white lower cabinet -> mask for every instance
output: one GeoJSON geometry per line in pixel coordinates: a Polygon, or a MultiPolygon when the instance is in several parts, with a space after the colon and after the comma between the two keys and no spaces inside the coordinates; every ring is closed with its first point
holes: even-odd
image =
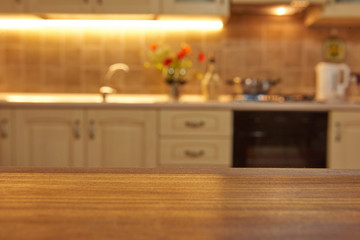
{"type": "Polygon", "coordinates": [[[360,169],[360,126],[360,112],[334,111],[329,114],[329,121],[328,144],[328,168],[349,169],[360,169]]]}
{"type": "Polygon", "coordinates": [[[188,138],[165,138],[165,137],[161,139],[160,144],[161,149],[160,164],[161,166],[176,167],[231,167],[231,140],[227,138],[217,137],[213,139],[199,138],[200,139],[188,138]]]}
{"type": "Polygon", "coordinates": [[[17,109],[15,113],[16,136],[15,165],[20,166],[63,167],[151,167],[155,166],[156,150],[156,115],[155,111],[132,110],[110,110],[56,109],[17,109]]]}
{"type": "Polygon", "coordinates": [[[13,137],[13,120],[12,111],[8,109],[0,109],[0,166],[11,166],[13,161],[13,151],[12,151],[14,135],[13,137]]]}
{"type": "Polygon", "coordinates": [[[34,109],[19,109],[15,111],[16,140],[15,151],[15,166],[22,166],[57,167],[80,167],[84,165],[84,145],[83,122],[83,110],[70,110],[34,109]]]}
{"type": "Polygon", "coordinates": [[[157,141],[156,136],[157,132],[156,125],[156,112],[149,110],[97,110],[89,110],[87,113],[87,126],[88,130],[87,147],[87,160],[86,165],[92,167],[156,167],[156,151],[157,141]]]}
{"type": "Polygon", "coordinates": [[[162,110],[160,113],[160,125],[159,166],[164,167],[232,167],[232,111],[228,110],[162,110]]]}

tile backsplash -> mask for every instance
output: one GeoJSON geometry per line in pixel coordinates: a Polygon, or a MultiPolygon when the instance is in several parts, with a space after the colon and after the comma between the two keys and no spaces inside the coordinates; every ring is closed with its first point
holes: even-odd
{"type": "MultiPolygon", "coordinates": [[[[110,29],[100,29],[86,28],[82,29],[62,28],[22,29],[0,30],[0,92],[47,92],[96,93],[103,83],[105,74],[109,65],[120,62],[128,64],[131,71],[127,73],[117,72],[112,79],[113,84],[119,92],[128,93],[166,93],[168,88],[161,77],[160,73],[152,69],[146,69],[142,66],[146,60],[145,53],[152,42],[163,42],[176,48],[183,42],[190,44],[195,52],[199,50],[214,54],[217,61],[218,70],[223,82],[222,93],[231,93],[233,89],[225,84],[225,80],[235,77],[256,77],[281,78],[281,83],[272,89],[272,93],[315,93],[315,65],[322,60],[322,43],[330,34],[332,27],[312,28],[305,27],[300,16],[291,17],[259,16],[242,15],[231,17],[221,32],[192,31],[128,30],[114,28],[110,29]]],[[[351,67],[353,72],[360,72],[360,29],[348,28],[338,28],[338,36],[346,41],[347,51],[346,63],[351,67]]],[[[184,86],[183,92],[191,94],[200,93],[200,81],[196,79],[190,79],[189,83],[184,86]]],[[[205,64],[197,67],[205,71],[205,64]]]]}

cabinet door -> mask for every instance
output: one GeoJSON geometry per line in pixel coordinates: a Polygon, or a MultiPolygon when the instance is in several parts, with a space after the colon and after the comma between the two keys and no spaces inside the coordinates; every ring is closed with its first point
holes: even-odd
{"type": "Polygon", "coordinates": [[[0,3],[0,12],[3,13],[11,13],[24,12],[25,10],[24,4],[22,0],[1,0],[0,3]]]}
{"type": "Polygon", "coordinates": [[[12,156],[13,158],[12,150],[12,146],[13,146],[12,142],[13,138],[13,119],[11,115],[12,112],[9,110],[0,110],[0,166],[9,166],[13,165],[12,156]]]}
{"type": "Polygon", "coordinates": [[[360,151],[360,112],[331,112],[329,122],[328,147],[328,167],[333,168],[348,169],[360,169],[360,157],[359,159],[360,151]]]}
{"type": "Polygon", "coordinates": [[[30,12],[41,13],[89,13],[93,11],[93,0],[50,0],[52,1],[46,0],[28,0],[29,2],[28,11],[30,12]]]}
{"type": "Polygon", "coordinates": [[[229,0],[167,0],[162,2],[163,14],[182,14],[205,15],[216,15],[229,16],[229,4],[230,6],[229,0]]]}
{"type": "Polygon", "coordinates": [[[96,0],[95,5],[95,12],[99,13],[130,14],[155,14],[159,12],[159,0],[134,0],[130,1],[126,0],[96,0]]]}
{"type": "Polygon", "coordinates": [[[16,156],[15,158],[17,166],[61,167],[79,167],[83,166],[84,147],[82,123],[83,121],[83,111],[79,110],[62,110],[34,109],[25,109],[21,110],[15,110],[16,126],[16,156]]]}
{"type": "Polygon", "coordinates": [[[87,166],[92,167],[156,167],[156,148],[157,142],[156,131],[156,112],[149,110],[89,110],[87,113],[88,129],[87,154],[87,166]]]}

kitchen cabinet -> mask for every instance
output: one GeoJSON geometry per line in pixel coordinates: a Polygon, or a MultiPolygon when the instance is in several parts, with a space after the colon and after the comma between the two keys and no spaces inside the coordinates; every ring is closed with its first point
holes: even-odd
{"type": "Polygon", "coordinates": [[[157,128],[156,115],[156,111],[148,110],[87,110],[88,137],[87,140],[87,166],[92,167],[156,167],[157,128]]]}
{"type": "Polygon", "coordinates": [[[46,0],[28,0],[28,10],[29,12],[40,13],[88,13],[92,11],[94,5],[93,0],[54,0],[50,1],[46,0]]]}
{"type": "Polygon", "coordinates": [[[98,0],[96,5],[96,2],[93,10],[97,13],[112,13],[117,14],[115,13],[132,14],[155,14],[159,13],[159,9],[160,5],[159,0],[134,0],[130,1],[126,0],[98,0]]]}
{"type": "Polygon", "coordinates": [[[25,10],[25,6],[24,1],[20,0],[1,0],[0,3],[0,13],[15,13],[24,12],[25,10]]]}
{"type": "Polygon", "coordinates": [[[194,15],[206,15],[229,16],[229,11],[230,5],[229,0],[173,0],[162,0],[162,13],[167,14],[184,14],[189,15],[187,14],[194,15]]]}
{"type": "Polygon", "coordinates": [[[142,13],[158,13],[159,9],[159,0],[134,0],[130,1],[124,0],[54,0],[50,1],[46,0],[29,0],[29,12],[38,13],[89,13],[87,14],[96,13],[103,13],[124,14],[129,13],[133,14],[142,13]]]}
{"type": "Polygon", "coordinates": [[[84,150],[83,111],[77,110],[31,109],[16,109],[15,114],[16,139],[15,165],[20,166],[62,167],[79,167],[84,166],[84,150]]]}
{"type": "Polygon", "coordinates": [[[328,168],[353,169],[360,169],[360,160],[359,156],[360,146],[360,112],[334,111],[330,113],[329,123],[328,140],[328,168]]]}
{"type": "Polygon", "coordinates": [[[0,166],[10,166],[12,163],[13,154],[12,149],[13,143],[12,145],[13,136],[12,111],[8,109],[0,109],[0,166]]]}
{"type": "Polygon", "coordinates": [[[159,166],[162,167],[231,167],[232,163],[232,112],[229,110],[202,110],[198,111],[194,110],[161,110],[159,119],[160,123],[159,166]]]}
{"type": "Polygon", "coordinates": [[[20,166],[65,167],[151,167],[155,166],[156,151],[156,111],[128,110],[74,109],[15,109],[16,145],[15,165],[20,166]]]}

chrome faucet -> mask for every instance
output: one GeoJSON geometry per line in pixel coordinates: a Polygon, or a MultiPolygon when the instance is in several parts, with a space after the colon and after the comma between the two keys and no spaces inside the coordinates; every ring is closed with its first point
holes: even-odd
{"type": "Polygon", "coordinates": [[[115,91],[117,90],[112,87],[108,86],[108,84],[116,71],[121,70],[125,72],[129,72],[130,69],[128,65],[123,63],[117,63],[109,66],[108,70],[105,76],[105,82],[104,86],[100,87],[99,92],[100,92],[102,96],[103,102],[106,102],[106,98],[108,94],[111,94],[117,92],[115,91]]]}

